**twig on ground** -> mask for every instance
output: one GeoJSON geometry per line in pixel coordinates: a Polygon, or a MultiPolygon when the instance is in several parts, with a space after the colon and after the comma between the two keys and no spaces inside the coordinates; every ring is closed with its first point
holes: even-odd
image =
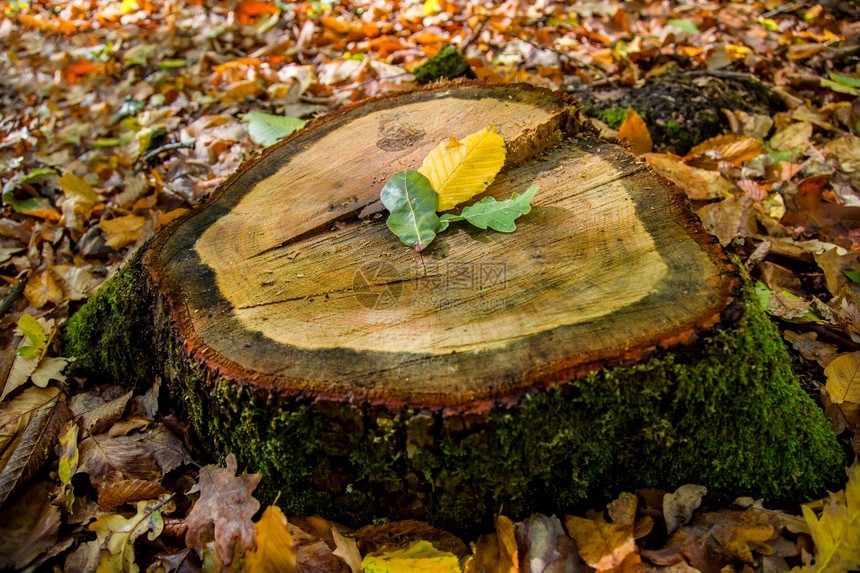
{"type": "Polygon", "coordinates": [[[25,274],[13,288],[9,294],[0,303],[0,318],[2,318],[12,307],[17,299],[23,291],[26,285],[30,275],[29,269],[25,274]]]}

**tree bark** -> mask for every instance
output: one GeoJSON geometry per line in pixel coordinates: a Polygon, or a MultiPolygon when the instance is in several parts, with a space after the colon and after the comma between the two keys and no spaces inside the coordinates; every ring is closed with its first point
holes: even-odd
{"type": "Polygon", "coordinates": [[[246,165],[208,202],[158,234],[70,320],[65,337],[78,365],[126,381],[165,379],[173,397],[184,405],[200,438],[215,455],[230,452],[264,477],[264,490],[295,514],[317,513],[357,524],[378,517],[417,518],[461,530],[489,519],[495,512],[564,511],[585,500],[625,488],[702,483],[718,496],[752,495],[780,502],[818,493],[839,479],[844,457],[820,410],[800,389],[776,330],[744,288],[739,272],[693,216],[684,195],[616,145],[598,139],[582,119],[575,101],[561,94],[526,87],[457,82],[367,101],[323,118],[246,165]],[[536,182],[542,189],[513,234],[452,226],[419,255],[398,242],[375,207],[383,183],[397,171],[417,168],[428,151],[450,136],[462,137],[493,123],[508,145],[507,164],[486,193],[502,200],[536,182]]]}

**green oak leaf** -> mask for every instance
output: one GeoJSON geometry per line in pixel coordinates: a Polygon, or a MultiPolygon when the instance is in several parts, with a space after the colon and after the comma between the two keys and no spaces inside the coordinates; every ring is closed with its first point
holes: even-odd
{"type": "Polygon", "coordinates": [[[489,228],[502,232],[512,232],[516,230],[515,220],[520,216],[530,212],[531,208],[530,202],[539,189],[539,185],[533,185],[523,194],[514,193],[510,199],[499,201],[492,197],[486,197],[477,203],[464,208],[459,215],[444,214],[440,219],[441,225],[439,231],[445,230],[450,222],[465,220],[477,227],[483,229],[489,228]]]}
{"type": "Polygon", "coordinates": [[[438,195],[427,178],[416,170],[398,172],[390,178],[381,191],[381,202],[391,212],[386,222],[388,226],[402,242],[420,252],[434,239],[440,227],[440,220],[436,213],[438,195]]]}

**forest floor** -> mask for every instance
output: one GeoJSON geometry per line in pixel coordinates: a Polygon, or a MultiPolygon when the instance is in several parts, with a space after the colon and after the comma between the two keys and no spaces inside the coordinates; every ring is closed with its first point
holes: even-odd
{"type": "Polygon", "coordinates": [[[414,69],[447,45],[459,46],[480,81],[521,82],[568,91],[583,99],[605,136],[625,139],[633,152],[687,191],[706,228],[743,262],[793,355],[806,388],[825,411],[846,449],[860,454],[860,9],[855,2],[585,0],[580,2],[493,0],[175,2],[150,0],[42,2],[11,0],[0,4],[0,172],[3,214],[0,235],[0,569],[86,571],[530,571],[778,571],[796,567],[837,572],[860,568],[860,478],[855,462],[845,491],[794,507],[766,508],[760,500],[742,498],[725,507],[703,505],[704,488],[691,484],[669,493],[650,488],[596,503],[585,516],[532,516],[518,524],[498,515],[494,530],[470,540],[412,521],[350,529],[317,517],[285,517],[276,507],[262,508],[252,495],[259,479],[235,467],[235,460],[210,460],[196,448],[183,419],[158,400],[159,386],[129,388],[66,377],[60,329],[68,317],[153,233],[208,197],[239,165],[304,120],[365,98],[414,88],[414,69]],[[712,82],[727,82],[745,96],[695,103],[713,111],[708,119],[678,99],[675,83],[704,93],[712,82]],[[296,118],[284,122],[250,111],[296,118]]]}

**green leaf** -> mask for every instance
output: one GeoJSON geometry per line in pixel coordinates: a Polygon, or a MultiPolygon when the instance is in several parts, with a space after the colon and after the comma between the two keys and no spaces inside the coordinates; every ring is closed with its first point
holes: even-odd
{"type": "Polygon", "coordinates": [[[18,346],[17,355],[24,357],[32,357],[41,356],[47,344],[47,335],[43,327],[35,318],[28,314],[24,314],[18,321],[18,328],[28,340],[30,344],[18,346]]]}
{"type": "Polygon", "coordinates": [[[856,77],[839,74],[832,71],[829,71],[830,80],[842,85],[855,88],[860,88],[860,78],[856,77]]]}
{"type": "Polygon", "coordinates": [[[676,20],[671,20],[666,24],[669,26],[680,30],[688,34],[696,35],[701,33],[696,24],[689,20],[683,19],[674,19],[676,20]]]}
{"type": "Polygon", "coordinates": [[[856,271],[847,270],[843,270],[843,274],[853,283],[856,285],[860,285],[860,272],[856,271]]]}
{"type": "Polygon", "coordinates": [[[442,215],[441,220],[441,226],[440,231],[446,229],[449,222],[464,220],[481,229],[489,228],[502,232],[512,232],[516,230],[515,220],[522,215],[530,212],[531,208],[530,202],[539,189],[539,185],[533,185],[523,194],[514,193],[509,200],[499,201],[492,197],[486,197],[477,203],[463,209],[460,215],[442,215]]]}
{"type": "Polygon", "coordinates": [[[390,213],[387,222],[388,227],[398,236],[402,242],[420,252],[434,239],[440,227],[440,221],[435,212],[439,197],[427,177],[416,171],[401,171],[392,176],[381,191],[381,200],[390,213]]]}
{"type": "MultiPolygon", "coordinates": [[[[828,88],[835,92],[856,96],[860,95],[860,89],[855,88],[837,81],[833,81],[822,78],[819,80],[821,88],[822,87],[828,88]]],[[[841,76],[846,78],[848,76],[841,76]]]]}
{"type": "Polygon", "coordinates": [[[265,147],[271,146],[304,126],[307,121],[294,117],[273,115],[257,111],[251,111],[243,116],[243,120],[249,124],[248,131],[251,138],[254,142],[265,147]]]}

